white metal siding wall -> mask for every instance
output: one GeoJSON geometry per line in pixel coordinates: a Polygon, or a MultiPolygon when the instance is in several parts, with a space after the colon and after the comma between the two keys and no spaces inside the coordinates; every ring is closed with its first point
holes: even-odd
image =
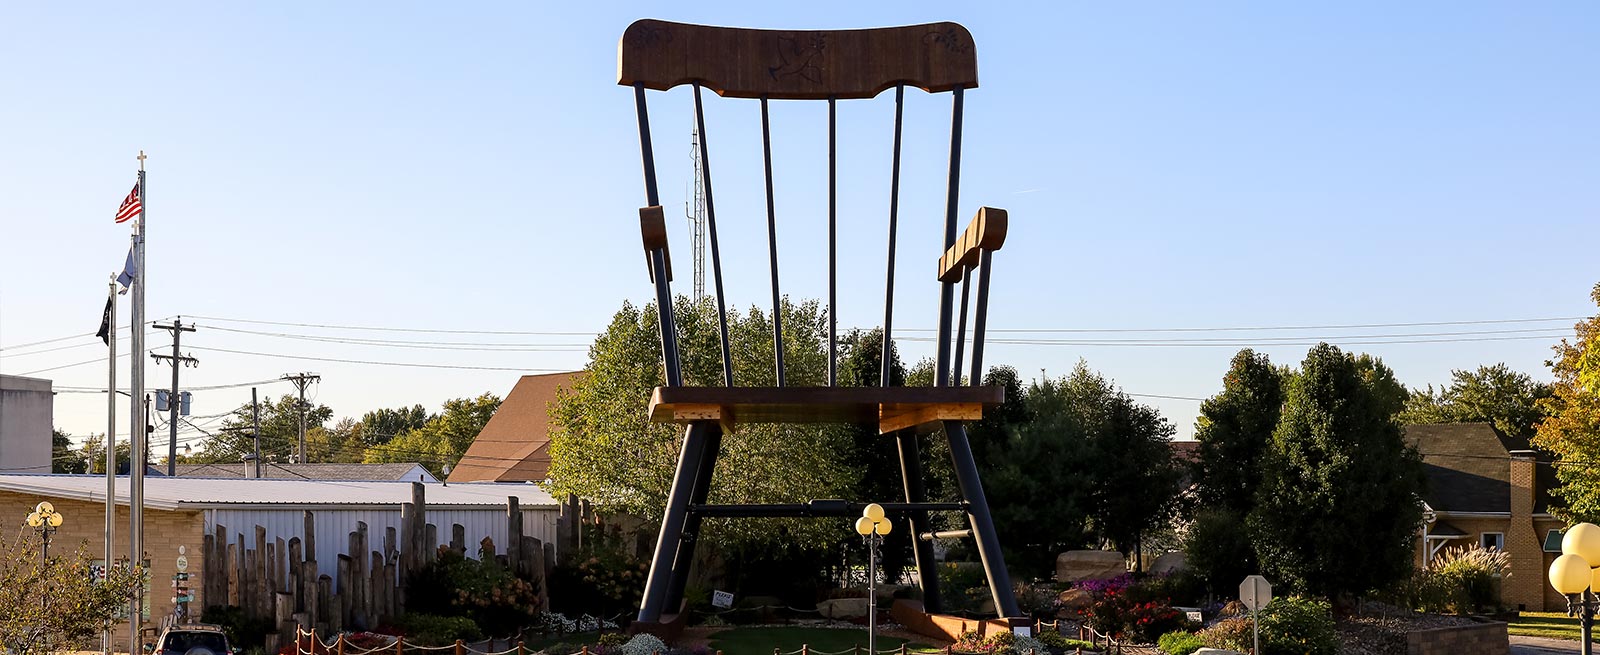
{"type": "MultiPolygon", "coordinates": [[[[386,529],[390,527],[400,530],[400,513],[398,509],[313,509],[316,540],[315,558],[320,573],[334,578],[337,590],[337,557],[349,550],[349,534],[355,531],[358,522],[367,522],[370,549],[381,552],[386,529]]],[[[255,526],[265,527],[268,543],[280,538],[286,543],[292,538],[304,539],[304,510],[294,509],[251,508],[247,509],[218,509],[207,512],[207,534],[214,534],[216,524],[227,528],[228,543],[238,543],[242,534],[242,548],[255,548],[255,526]]],[[[465,531],[468,557],[477,558],[479,542],[486,536],[493,539],[497,553],[505,554],[507,537],[506,514],[503,508],[430,508],[427,512],[427,522],[436,526],[440,544],[449,544],[453,524],[461,524],[465,531]]],[[[539,539],[544,543],[555,543],[559,511],[554,508],[523,508],[524,533],[539,539]]]]}

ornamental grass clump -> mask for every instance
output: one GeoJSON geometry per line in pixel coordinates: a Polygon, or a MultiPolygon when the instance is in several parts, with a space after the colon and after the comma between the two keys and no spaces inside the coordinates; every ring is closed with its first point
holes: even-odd
{"type": "Polygon", "coordinates": [[[1455,547],[1447,549],[1431,561],[1428,567],[1416,573],[1410,586],[1411,604],[1425,612],[1465,614],[1494,609],[1500,605],[1498,580],[1510,575],[1509,555],[1498,549],[1485,549],[1477,545],[1466,547],[1455,547]]]}

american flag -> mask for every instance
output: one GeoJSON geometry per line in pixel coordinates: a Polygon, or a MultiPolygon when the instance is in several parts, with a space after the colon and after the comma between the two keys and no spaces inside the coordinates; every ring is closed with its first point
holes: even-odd
{"type": "Polygon", "coordinates": [[[139,214],[142,210],[142,203],[139,195],[140,190],[137,182],[132,190],[125,199],[119,208],[116,215],[115,222],[119,224],[127,221],[139,214]]]}

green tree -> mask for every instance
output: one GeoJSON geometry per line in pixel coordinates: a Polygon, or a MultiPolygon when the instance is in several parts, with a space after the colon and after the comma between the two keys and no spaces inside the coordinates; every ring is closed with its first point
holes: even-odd
{"type": "Polygon", "coordinates": [[[346,417],[327,427],[319,426],[307,430],[307,447],[310,461],[333,463],[354,463],[363,462],[369,450],[375,446],[369,446],[362,432],[362,425],[354,419],[346,417]]]}
{"type": "Polygon", "coordinates": [[[1201,403],[1195,434],[1199,447],[1192,474],[1195,487],[1191,499],[1198,510],[1183,543],[1190,565],[1216,589],[1222,589],[1256,570],[1255,554],[1244,526],[1246,516],[1253,508],[1262,473],[1262,461],[1269,448],[1281,414],[1287,372],[1273,365],[1265,354],[1246,349],[1236,353],[1223,380],[1223,391],[1201,403]]]}
{"type": "Polygon", "coordinates": [[[1072,387],[1064,380],[1042,379],[1013,395],[1009,387],[1017,382],[1015,370],[991,371],[988,383],[1008,386],[1007,404],[1020,404],[1012,412],[987,413],[984,421],[972,424],[973,446],[976,455],[981,441],[987,443],[979,470],[1006,560],[1019,579],[1050,575],[1057,553],[1083,547],[1092,537],[1086,526],[1092,505],[1088,463],[1094,457],[1081,413],[1076,410],[1072,387]],[[1070,465],[1071,474],[1052,468],[1070,465]]]}
{"type": "MultiPolygon", "coordinates": [[[[1541,400],[1540,407],[1548,416],[1538,425],[1534,438],[1535,445],[1552,453],[1562,462],[1573,464],[1556,468],[1562,485],[1555,491],[1566,503],[1566,508],[1551,508],[1565,521],[1600,521],[1600,467],[1596,466],[1596,453],[1600,453],[1600,315],[1576,323],[1574,338],[1554,346],[1555,357],[1547,362],[1554,375],[1550,396],[1541,400]]],[[[1591,299],[1600,306],[1600,283],[1591,292],[1591,299]]]]}
{"type": "Polygon", "coordinates": [[[1299,373],[1290,380],[1282,414],[1266,458],[1256,504],[1248,519],[1260,566],[1288,587],[1333,599],[1381,588],[1409,574],[1416,531],[1421,521],[1421,492],[1425,483],[1420,455],[1402,439],[1400,427],[1389,410],[1395,403],[1383,381],[1393,377],[1380,362],[1365,363],[1333,346],[1324,343],[1310,349],[1299,373]]]}
{"type": "Polygon", "coordinates": [[[1109,380],[1091,370],[1081,361],[1065,381],[1085,428],[1092,455],[1084,474],[1090,481],[1090,523],[1098,536],[1124,554],[1139,552],[1144,536],[1168,523],[1176,510],[1177,486],[1183,472],[1173,457],[1170,443],[1176,428],[1152,407],[1138,403],[1109,380]]]}
{"type": "MultiPolygon", "coordinates": [[[[591,501],[603,511],[626,512],[654,521],[661,517],[679,453],[682,425],[650,423],[646,411],[652,388],[664,384],[655,306],[637,308],[626,302],[589,350],[588,374],[562,393],[552,408],[550,490],[556,494],[574,493],[591,501]]],[[[815,498],[845,498],[851,494],[860,473],[845,461],[855,446],[846,430],[832,426],[743,424],[722,440],[722,450],[712,482],[709,502],[795,502],[815,498]]],[[[726,550],[730,558],[754,558],[788,549],[825,550],[847,526],[813,519],[707,520],[701,539],[726,550]]],[[[715,308],[708,299],[697,304],[682,297],[674,304],[685,385],[718,386],[724,384],[715,308]]],[[[821,385],[826,383],[826,318],[816,302],[782,304],[787,385],[821,385]]],[[[770,318],[757,308],[728,314],[735,381],[742,386],[773,385],[774,376],[770,318]]]]}
{"type": "MultiPolygon", "coordinates": [[[[270,397],[262,399],[260,412],[261,442],[261,454],[268,461],[288,462],[297,450],[299,442],[299,402],[296,395],[285,394],[274,401],[270,397]]],[[[224,421],[213,437],[207,440],[199,451],[189,457],[188,461],[194,463],[225,463],[238,462],[243,456],[254,452],[252,413],[252,405],[247,402],[236,409],[224,421]]],[[[323,427],[332,417],[333,411],[325,405],[317,405],[309,403],[306,413],[306,426],[308,434],[308,451],[311,430],[323,427]]]]}
{"type": "Polygon", "coordinates": [[[142,576],[140,571],[113,566],[103,580],[95,580],[86,541],[70,554],[52,556],[47,564],[41,560],[39,535],[31,530],[24,530],[0,551],[0,622],[0,644],[9,654],[32,655],[72,650],[72,646],[99,633],[132,598],[142,576]]]}
{"type": "MultiPolygon", "coordinates": [[[[78,451],[80,457],[87,465],[87,473],[101,474],[105,472],[104,434],[92,434],[87,437],[78,451]]],[[[131,458],[130,443],[125,439],[119,439],[116,446],[117,464],[119,473],[124,473],[131,458]]]]}
{"type": "Polygon", "coordinates": [[[368,446],[382,445],[409,431],[420,428],[434,417],[420,403],[410,407],[402,407],[393,409],[383,408],[367,412],[360,419],[357,426],[361,441],[368,446]]]}
{"type": "Polygon", "coordinates": [[[52,429],[52,459],[51,472],[58,474],[81,474],[87,472],[88,464],[84,458],[84,453],[72,447],[71,435],[58,429],[52,429]]]}
{"type": "Polygon", "coordinates": [[[440,414],[427,421],[422,427],[408,431],[392,439],[386,444],[374,446],[367,449],[364,461],[371,463],[394,462],[420,462],[436,476],[444,478],[443,466],[457,464],[468,448],[499,407],[502,399],[491,393],[486,393],[474,398],[462,398],[446,401],[440,414]]]}
{"type": "Polygon", "coordinates": [[[1271,442],[1272,435],[1278,424],[1284,397],[1284,372],[1273,365],[1265,354],[1246,349],[1235,355],[1223,380],[1223,391],[1201,403],[1195,434],[1199,446],[1193,475],[1200,504],[1208,509],[1225,510],[1241,517],[1252,509],[1261,474],[1260,462],[1271,442]]]}
{"type": "Polygon", "coordinates": [[[1436,390],[1432,385],[1412,392],[1399,419],[1405,424],[1428,424],[1470,422],[1489,422],[1510,439],[1514,449],[1528,447],[1547,412],[1541,403],[1553,395],[1551,385],[1534,381],[1529,375],[1510,369],[1504,362],[1488,366],[1479,366],[1475,371],[1452,370],[1450,383],[1436,390]]]}

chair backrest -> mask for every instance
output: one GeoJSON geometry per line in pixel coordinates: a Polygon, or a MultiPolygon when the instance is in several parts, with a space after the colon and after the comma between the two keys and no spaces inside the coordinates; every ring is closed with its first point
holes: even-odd
{"type": "Polygon", "coordinates": [[[657,188],[645,91],[692,84],[705,207],[721,342],[724,384],[734,386],[716,221],[714,194],[701,91],[702,86],[726,98],[759,99],[762,121],[776,381],[784,386],[784,357],[768,100],[827,100],[829,107],[828,241],[829,255],[829,386],[837,382],[836,100],[872,98],[893,87],[896,100],[891,181],[881,385],[889,385],[904,88],[909,85],[933,93],[951,92],[953,107],[943,253],[938,264],[941,288],[936,386],[951,384],[952,315],[954,282],[962,282],[960,333],[955,340],[954,369],[959,369],[965,334],[968,280],[973,269],[980,270],[978,313],[973,336],[973,380],[979,379],[983,332],[987,304],[988,254],[1003,243],[1006,217],[1002,210],[983,209],[968,230],[969,238],[956,243],[963,92],[978,85],[975,46],[967,29],[950,22],[861,30],[795,31],[712,27],[641,19],[628,27],[619,43],[618,84],[634,88],[643,159],[647,202],[640,215],[647,261],[656,290],[667,386],[681,386],[670,286],[671,275],[664,221],[657,188]]]}

